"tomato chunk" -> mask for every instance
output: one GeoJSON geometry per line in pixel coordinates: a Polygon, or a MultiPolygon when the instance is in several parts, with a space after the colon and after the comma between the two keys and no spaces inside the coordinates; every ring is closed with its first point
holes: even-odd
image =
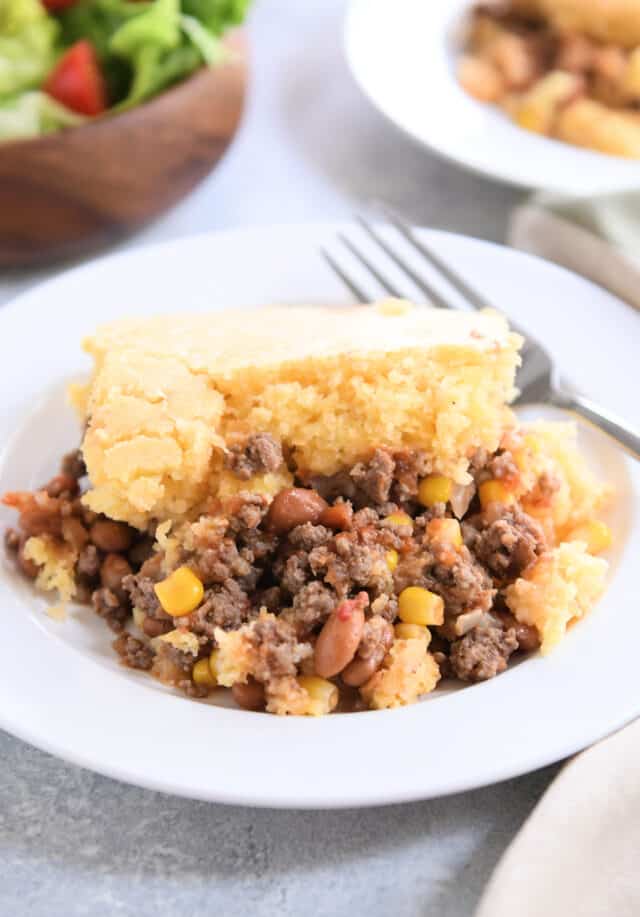
{"type": "Polygon", "coordinates": [[[60,11],[66,9],[75,4],[78,0],[42,0],[44,7],[51,12],[60,11]]]}
{"type": "Polygon", "coordinates": [[[88,40],[81,40],[67,50],[45,82],[44,91],[73,111],[90,116],[94,116],[104,112],[107,106],[106,84],[94,48],[88,40]]]}

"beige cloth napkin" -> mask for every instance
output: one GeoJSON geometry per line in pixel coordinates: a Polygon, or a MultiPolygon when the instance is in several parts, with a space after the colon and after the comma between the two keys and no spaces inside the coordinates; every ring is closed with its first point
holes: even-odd
{"type": "Polygon", "coordinates": [[[592,280],[640,309],[640,192],[629,192],[582,199],[567,199],[541,194],[515,210],[511,223],[508,240],[513,247],[533,253],[562,265],[592,280]]]}
{"type": "Polygon", "coordinates": [[[565,767],[544,796],[498,865],[476,913],[476,917],[638,917],[640,913],[640,720],[580,755],[565,767]]]}

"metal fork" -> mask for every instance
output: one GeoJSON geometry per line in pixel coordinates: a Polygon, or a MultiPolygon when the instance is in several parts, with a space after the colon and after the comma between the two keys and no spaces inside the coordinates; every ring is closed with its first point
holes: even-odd
{"type": "MultiPolygon", "coordinates": [[[[539,342],[510,322],[511,328],[526,338],[521,352],[522,364],[518,372],[516,382],[519,392],[517,402],[521,404],[546,403],[578,414],[615,439],[636,458],[640,458],[640,430],[633,428],[623,420],[582,395],[568,391],[560,385],[558,372],[549,353],[539,342]]],[[[398,232],[436,271],[462,298],[473,309],[495,308],[455,270],[443,260],[422,237],[418,237],[412,228],[387,207],[379,207],[388,221],[398,232]]],[[[370,220],[358,215],[357,221],[365,232],[392,263],[423,293],[430,304],[440,308],[459,309],[454,300],[446,297],[421,274],[416,271],[370,220]]],[[[389,296],[412,299],[412,295],[391,280],[382,268],[344,233],[339,233],[338,238],[351,257],[389,296]]],[[[371,297],[359,284],[356,273],[346,266],[344,259],[338,260],[324,247],[321,252],[334,272],[359,302],[369,301],[371,297]]]]}

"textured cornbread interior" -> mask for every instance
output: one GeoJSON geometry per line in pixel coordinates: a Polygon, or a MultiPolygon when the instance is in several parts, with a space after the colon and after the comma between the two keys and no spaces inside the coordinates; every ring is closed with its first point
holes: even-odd
{"type": "Polygon", "coordinates": [[[120,321],[102,327],[84,343],[96,363],[89,388],[74,395],[88,422],[83,449],[92,487],[85,500],[92,509],[142,527],[152,518],[178,518],[189,513],[224,483],[223,458],[225,449],[243,434],[268,431],[287,445],[301,471],[329,474],[360,459],[377,446],[424,449],[434,468],[464,484],[470,454],[481,445],[493,452],[512,416],[506,404],[512,397],[520,340],[497,314],[454,313],[396,302],[345,308],[289,307],[120,321]]]}

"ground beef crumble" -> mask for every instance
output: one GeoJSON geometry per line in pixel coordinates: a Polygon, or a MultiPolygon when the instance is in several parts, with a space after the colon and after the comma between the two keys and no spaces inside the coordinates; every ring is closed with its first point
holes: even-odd
{"type": "Polygon", "coordinates": [[[267,433],[260,433],[249,436],[244,446],[233,446],[225,457],[225,466],[233,472],[240,480],[247,480],[258,474],[277,471],[284,463],[283,453],[281,444],[271,435],[267,433]]]}
{"type": "Polygon", "coordinates": [[[476,558],[492,575],[500,580],[512,581],[522,574],[540,555],[546,547],[546,541],[544,533],[538,522],[517,507],[508,507],[493,502],[483,513],[471,518],[462,526],[466,544],[476,558]]]}
{"type": "Polygon", "coordinates": [[[490,619],[488,622],[475,628],[463,637],[452,643],[449,656],[449,661],[453,674],[462,681],[476,682],[492,678],[506,669],[510,656],[519,648],[514,628],[504,628],[490,619]]]}
{"type": "Polygon", "coordinates": [[[97,614],[103,618],[112,631],[119,633],[123,630],[128,619],[131,613],[131,609],[127,604],[122,602],[115,592],[105,587],[97,589],[92,593],[91,598],[93,606],[97,614]]]}
{"type": "Polygon", "coordinates": [[[131,605],[137,608],[146,615],[155,618],[159,618],[168,617],[162,609],[158,599],[154,590],[155,579],[143,572],[134,575],[130,574],[123,579],[122,584],[124,590],[128,593],[131,605]]]}
{"type": "Polygon", "coordinates": [[[395,468],[395,462],[392,456],[386,449],[376,449],[368,463],[358,463],[352,469],[350,474],[357,486],[364,495],[368,502],[378,505],[388,501],[395,468]]]}
{"type": "MultiPolygon", "coordinates": [[[[82,506],[79,481],[87,474],[79,450],[64,457],[60,474],[35,494],[9,495],[20,514],[21,529],[5,531],[5,547],[27,574],[36,577],[21,558],[24,543],[31,533],[66,539],[76,550],[75,573],[80,594],[89,597],[96,612],[118,636],[113,645],[125,665],[151,672],[194,698],[205,696],[208,689],[192,681],[193,663],[216,647],[215,629],[236,630],[249,622],[248,634],[258,661],[253,675],[263,683],[296,675],[313,654],[314,642],[328,619],[344,600],[365,590],[369,604],[355,659],[380,665],[392,644],[400,591],[408,586],[421,586],[443,597],[445,624],[433,629],[431,649],[443,675],[451,674],[464,681],[481,681],[504,671],[513,652],[537,648],[536,630],[516,622],[501,602],[501,589],[523,573],[546,549],[542,527],[518,506],[491,505],[482,512],[475,497],[462,522],[464,546],[454,549],[433,539],[429,522],[454,515],[449,504],[439,503],[426,510],[417,503],[419,480],[431,471],[422,452],[375,449],[367,460],[328,477],[297,475],[295,487],[313,486],[328,504],[319,517],[277,534],[269,528],[269,497],[244,491],[212,508],[187,526],[178,561],[192,568],[205,587],[203,602],[190,615],[173,619],[162,610],[154,585],[166,576],[162,553],[153,548],[153,531],[137,533],[130,529],[126,549],[113,551],[92,541],[93,524],[103,519],[82,506]],[[181,627],[198,637],[198,656],[185,652],[155,638],[181,627]],[[115,584],[107,579],[107,566],[113,572],[115,558],[124,574],[115,584]],[[401,512],[412,516],[408,525],[387,518],[401,512]],[[276,617],[258,615],[264,608],[276,617]]],[[[228,451],[224,465],[241,480],[286,467],[283,446],[269,433],[258,433],[228,451]]],[[[490,477],[513,482],[519,473],[511,452],[500,449],[494,456],[480,449],[470,462],[475,484],[490,477]]],[[[532,492],[538,502],[550,501],[560,484],[544,474],[532,492]]]]}
{"type": "Polygon", "coordinates": [[[313,580],[298,591],[293,600],[292,608],[286,612],[287,618],[291,620],[295,627],[298,634],[303,637],[308,635],[320,627],[339,603],[335,592],[318,581],[313,580]]]}
{"type": "Polygon", "coordinates": [[[363,633],[357,653],[362,659],[368,659],[375,657],[381,660],[384,655],[390,647],[393,641],[393,631],[391,623],[379,614],[375,614],[366,621],[363,633]]]}
{"type": "MultiPolygon", "coordinates": [[[[202,603],[186,620],[187,627],[195,633],[213,640],[215,627],[219,627],[226,630],[235,629],[239,627],[249,619],[255,612],[247,594],[235,579],[229,578],[220,585],[205,591],[204,599],[202,603]]],[[[183,618],[179,623],[185,623],[183,618]]]]}
{"type": "Polygon", "coordinates": [[[113,647],[126,665],[133,668],[147,670],[151,668],[155,655],[148,645],[127,633],[124,633],[113,642],[113,647]]]}
{"type": "Polygon", "coordinates": [[[295,675],[299,663],[312,654],[312,648],[310,644],[300,643],[294,628],[287,620],[277,619],[258,620],[250,631],[250,639],[257,654],[258,661],[254,668],[253,674],[258,681],[265,683],[277,678],[295,675]]]}

